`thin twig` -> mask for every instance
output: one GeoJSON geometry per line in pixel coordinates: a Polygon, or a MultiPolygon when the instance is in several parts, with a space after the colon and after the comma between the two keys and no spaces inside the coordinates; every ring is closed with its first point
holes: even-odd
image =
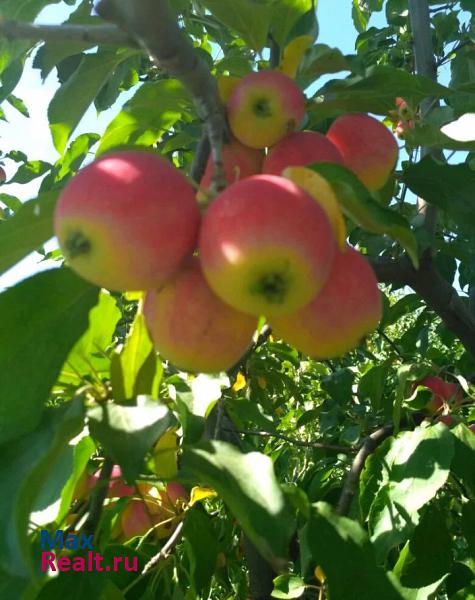
{"type": "Polygon", "coordinates": [[[300,440],[281,434],[262,431],[246,430],[236,430],[236,433],[261,437],[266,438],[274,438],[289,442],[293,445],[301,447],[314,448],[312,449],[326,450],[339,452],[347,454],[351,454],[356,452],[355,448],[350,448],[346,446],[332,445],[319,442],[306,441],[300,440]]]}
{"type": "Polygon", "coordinates": [[[337,511],[339,515],[344,516],[348,515],[351,507],[352,501],[359,483],[359,479],[367,458],[381,443],[393,433],[394,425],[385,425],[367,437],[363,443],[355,458],[347,475],[339,500],[337,507],[337,511]]]}
{"type": "Polygon", "coordinates": [[[147,563],[144,567],[142,571],[142,575],[144,575],[156,567],[161,559],[166,557],[169,553],[178,543],[181,539],[184,525],[184,521],[181,521],[175,530],[166,543],[157,554],[152,557],[147,563]]]}

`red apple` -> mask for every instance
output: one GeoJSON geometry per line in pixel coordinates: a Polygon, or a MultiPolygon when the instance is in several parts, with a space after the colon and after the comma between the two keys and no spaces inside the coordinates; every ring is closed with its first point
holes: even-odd
{"type": "Polygon", "coordinates": [[[384,186],[396,164],[398,155],[398,148],[395,138],[385,125],[373,117],[359,113],[350,113],[337,118],[328,131],[327,136],[339,150],[346,166],[356,174],[369,190],[376,191],[384,186]]]}
{"type": "Polygon", "coordinates": [[[55,231],[64,255],[73,269],[86,279],[100,286],[120,291],[149,289],[159,286],[178,270],[184,260],[192,254],[195,248],[200,216],[193,189],[184,176],[167,161],[152,153],[140,151],[126,151],[103,156],[80,171],[64,188],[55,211],[55,231]]]}
{"type": "Polygon", "coordinates": [[[0,185],[6,181],[6,173],[3,167],[1,165],[0,167],[0,185]]]}
{"type": "Polygon", "coordinates": [[[361,254],[349,246],[345,253],[337,252],[335,257],[330,275],[324,286],[310,303],[295,313],[271,319],[270,323],[276,336],[281,338],[293,345],[302,352],[316,359],[327,359],[341,356],[358,345],[363,337],[375,329],[380,321],[382,310],[382,302],[376,278],[370,265],[361,254]]]}
{"type": "Polygon", "coordinates": [[[305,97],[294,81],[286,75],[276,70],[265,70],[248,74],[237,83],[232,91],[227,105],[229,125],[235,137],[246,146],[259,149],[275,144],[300,126],[305,112],[305,97]]]}
{"type": "Polygon", "coordinates": [[[271,174],[280,175],[286,167],[293,166],[304,166],[319,162],[327,162],[342,163],[343,159],[339,151],[333,143],[324,135],[320,133],[311,131],[303,131],[290,134],[270,149],[263,166],[263,172],[271,174]]]}
{"type": "Polygon", "coordinates": [[[181,369],[194,372],[217,372],[229,369],[238,361],[252,343],[252,338],[257,325],[257,319],[236,310],[224,302],[211,290],[203,276],[198,258],[194,257],[177,275],[161,288],[147,292],[144,304],[145,320],[156,349],[162,356],[181,369]]]}
{"type": "Polygon", "coordinates": [[[432,399],[427,403],[425,407],[430,414],[435,414],[441,411],[441,410],[445,404],[460,404],[463,398],[463,393],[458,383],[450,383],[445,381],[439,377],[434,375],[430,375],[426,377],[413,385],[414,390],[419,385],[429,388],[433,392],[432,399]]]}
{"type": "MultiPolygon", "coordinates": [[[[223,146],[223,153],[225,176],[228,185],[242,179],[261,172],[264,157],[261,151],[246,147],[234,138],[231,142],[223,146]]],[[[206,197],[205,191],[209,188],[211,181],[213,169],[213,164],[210,156],[203,177],[200,183],[200,191],[197,198],[200,200],[206,197]]]]}
{"type": "Polygon", "coordinates": [[[336,244],[330,223],[322,208],[301,188],[285,178],[272,175],[256,175],[234,183],[218,196],[208,209],[204,217],[200,235],[199,248],[203,272],[210,286],[219,297],[237,310],[258,316],[263,315],[269,316],[293,312],[307,303],[318,293],[328,277],[335,252],[336,244]]]}

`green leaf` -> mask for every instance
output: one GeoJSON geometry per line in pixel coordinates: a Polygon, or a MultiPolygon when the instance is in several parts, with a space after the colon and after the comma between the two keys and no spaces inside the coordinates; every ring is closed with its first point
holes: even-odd
{"type": "Polygon", "coordinates": [[[293,28],[301,18],[313,9],[312,0],[275,0],[272,6],[272,11],[270,25],[273,37],[279,46],[283,49],[290,40],[289,35],[293,28]]]}
{"type": "Polygon", "coordinates": [[[54,235],[53,224],[53,215],[58,195],[58,191],[41,194],[37,199],[24,203],[13,216],[0,224],[0,275],[6,271],[30,253],[34,251],[54,235]]]}
{"type": "Polygon", "coordinates": [[[308,166],[326,179],[333,189],[338,199],[342,211],[358,225],[364,229],[373,233],[388,235],[400,243],[407,252],[416,268],[418,267],[418,256],[416,239],[405,217],[395,211],[380,205],[356,176],[346,168],[340,165],[329,163],[317,163],[308,166]]]}
{"type": "Polygon", "coordinates": [[[117,306],[116,300],[107,292],[102,291],[99,296],[99,300],[96,306],[89,313],[89,328],[77,342],[69,354],[63,368],[60,378],[60,383],[79,386],[84,384],[84,377],[95,378],[97,383],[101,383],[102,379],[108,377],[110,370],[110,361],[107,355],[106,350],[111,343],[117,323],[121,317],[121,313],[117,306]]]}
{"type": "Polygon", "coordinates": [[[475,228],[475,172],[468,164],[448,165],[440,164],[429,155],[419,162],[404,168],[404,181],[412,192],[444,211],[464,228],[469,228],[472,232],[475,228]]]}
{"type": "Polygon", "coordinates": [[[45,412],[38,428],[21,438],[3,445],[0,455],[0,479],[8,492],[0,496],[0,562],[3,568],[13,575],[22,576],[37,570],[38,556],[32,556],[28,535],[29,515],[46,479],[56,469],[57,461],[70,439],[79,433],[83,426],[84,412],[82,401],[78,399],[58,409],[50,409],[45,412]]]}
{"type": "Polygon", "coordinates": [[[257,452],[243,454],[234,446],[225,442],[214,441],[185,448],[182,459],[183,475],[215,489],[239,522],[243,530],[265,559],[276,567],[282,566],[288,552],[288,547],[294,528],[294,521],[286,504],[284,495],[275,476],[271,459],[257,452]]]}
{"type": "Polygon", "coordinates": [[[471,430],[463,424],[459,424],[457,427],[449,429],[454,442],[455,452],[452,464],[452,471],[462,482],[469,493],[472,499],[475,499],[475,436],[471,430]]]}
{"type": "Polygon", "coordinates": [[[123,61],[138,51],[128,49],[108,50],[100,50],[95,54],[84,55],[78,68],[58,90],[50,103],[48,110],[48,117],[55,147],[61,155],[64,152],[68,139],[104,85],[115,68],[123,61]]]}
{"type": "MultiPolygon", "coordinates": [[[[113,387],[114,397],[116,401],[121,401],[133,398],[137,377],[148,358],[151,353],[154,359],[153,345],[150,339],[142,310],[139,308],[134,319],[131,329],[125,341],[125,345],[116,359],[120,362],[120,367],[118,370],[120,374],[118,382],[115,377],[115,387],[113,379],[113,387]]],[[[156,366],[156,359],[154,363],[156,366]]]]}
{"type": "Polygon", "coordinates": [[[0,294],[0,314],[5,315],[0,342],[0,419],[0,444],[34,429],[39,422],[51,389],[72,346],[87,328],[88,313],[97,301],[99,289],[85,282],[67,268],[42,272],[0,294]]]}
{"type": "Polygon", "coordinates": [[[306,588],[305,583],[299,576],[290,574],[288,575],[281,575],[275,578],[273,582],[274,584],[274,589],[271,595],[273,598],[286,599],[290,600],[298,598],[301,598],[306,588]]]}
{"type": "Polygon", "coordinates": [[[208,589],[215,571],[218,552],[218,539],[211,519],[199,506],[188,512],[185,519],[183,531],[186,552],[190,565],[190,583],[196,597],[202,597],[202,592],[208,589]]]}
{"type": "Polygon", "coordinates": [[[441,423],[435,426],[420,427],[413,431],[401,433],[393,442],[384,459],[382,475],[382,483],[370,509],[369,520],[371,535],[379,560],[383,559],[389,550],[396,545],[407,540],[419,519],[418,511],[434,497],[437,492],[447,481],[454,451],[454,443],[449,429],[441,423]]]}
{"type": "Polygon", "coordinates": [[[274,8],[272,5],[273,0],[233,0],[230,2],[224,2],[221,0],[202,0],[202,4],[211,11],[214,16],[224,24],[233,29],[247,42],[250,47],[257,51],[261,51],[266,44],[269,27],[274,8]]]}
{"type": "Polygon", "coordinates": [[[143,461],[146,454],[161,435],[176,423],[175,419],[166,406],[145,398],[136,406],[122,406],[110,403],[99,407],[92,408],[88,413],[89,428],[92,436],[103,446],[106,453],[115,463],[119,464],[126,480],[131,483],[138,477],[143,467],[143,461]]]}
{"type": "Polygon", "coordinates": [[[341,53],[339,49],[330,47],[324,44],[316,44],[308,49],[303,58],[299,70],[298,77],[308,83],[315,81],[319,77],[324,74],[341,72],[342,71],[352,71],[354,63],[354,57],[347,57],[341,53]]]}
{"type": "Polygon", "coordinates": [[[405,99],[412,105],[416,105],[425,97],[441,98],[450,96],[453,92],[448,88],[434,82],[428,78],[411,74],[403,69],[379,65],[368,68],[364,76],[356,75],[343,80],[331,80],[316,92],[314,96],[318,101],[311,106],[309,110],[312,114],[312,118],[319,119],[327,115],[338,114],[343,111],[358,111],[384,115],[395,108],[395,100],[403,89],[405,99]]]}
{"type": "Polygon", "coordinates": [[[447,527],[446,516],[441,510],[434,506],[429,506],[423,515],[410,540],[401,553],[398,561],[393,571],[398,577],[403,585],[410,588],[421,588],[440,580],[443,576],[449,573],[453,563],[452,552],[453,552],[451,535],[447,527]]]}
{"type": "Polygon", "coordinates": [[[154,82],[148,82],[141,86],[134,95],[124,106],[122,110],[112,121],[108,126],[102,138],[97,154],[101,154],[112,148],[120,145],[131,144],[151,146],[185,114],[189,114],[191,105],[189,96],[179,81],[171,79],[154,82]]]}
{"type": "Polygon", "coordinates": [[[377,411],[381,408],[381,404],[383,395],[390,366],[390,363],[386,361],[370,368],[361,378],[358,384],[358,397],[362,403],[366,403],[369,398],[369,400],[373,409],[377,411]]]}
{"type": "Polygon", "coordinates": [[[467,540],[469,549],[469,553],[472,558],[475,558],[475,500],[472,500],[464,504],[462,512],[462,528],[463,534],[467,540]]]}
{"type": "Polygon", "coordinates": [[[101,600],[125,600],[125,597],[120,590],[109,578],[109,573],[91,571],[84,575],[84,573],[66,572],[62,572],[56,577],[50,578],[35,600],[60,600],[66,597],[71,600],[83,600],[86,598],[101,600]]]}
{"type": "Polygon", "coordinates": [[[20,166],[16,173],[9,181],[9,183],[16,183],[23,184],[28,183],[36,178],[40,177],[52,169],[52,164],[39,160],[27,162],[20,166]]]}
{"type": "Polygon", "coordinates": [[[452,596],[450,600],[475,600],[475,579],[470,585],[462,590],[458,591],[455,595],[452,596]]]}
{"type": "Polygon", "coordinates": [[[66,483],[63,488],[59,510],[56,519],[57,523],[61,524],[68,513],[70,508],[76,486],[83,475],[90,458],[96,449],[94,442],[89,436],[85,436],[74,446],[72,471],[66,483]]]}
{"type": "Polygon", "coordinates": [[[401,600],[405,598],[398,591],[386,574],[379,566],[376,560],[374,549],[368,539],[367,535],[358,523],[347,518],[337,516],[329,505],[320,502],[313,506],[313,511],[310,520],[301,532],[301,544],[306,561],[313,566],[319,565],[326,575],[329,595],[332,600],[355,600],[368,599],[401,600]]]}

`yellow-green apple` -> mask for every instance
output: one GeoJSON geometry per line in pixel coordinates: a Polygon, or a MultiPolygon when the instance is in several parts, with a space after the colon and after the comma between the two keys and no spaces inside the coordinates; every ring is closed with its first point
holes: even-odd
{"type": "MultiPolygon", "coordinates": [[[[225,176],[228,185],[239,180],[261,172],[264,157],[261,151],[245,146],[235,139],[231,139],[230,143],[224,144],[223,149],[223,157],[225,176]]],[[[205,171],[200,184],[200,191],[197,196],[198,200],[206,199],[206,191],[209,187],[211,182],[213,167],[211,156],[207,163],[205,171]]]]}
{"type": "Polygon", "coordinates": [[[155,537],[162,538],[169,537],[181,519],[184,503],[188,502],[188,494],[181,484],[169,482],[165,491],[158,490],[155,486],[139,484],[140,491],[143,498],[132,498],[120,515],[119,525],[114,532],[114,537],[119,537],[124,540],[143,535],[153,527],[155,537]]]}
{"type": "Polygon", "coordinates": [[[340,152],[332,142],[324,135],[320,133],[311,131],[293,132],[270,149],[265,159],[262,171],[270,174],[281,175],[285,168],[291,166],[303,166],[318,162],[326,162],[343,163],[343,159],[340,152]]]}
{"type": "Polygon", "coordinates": [[[339,117],[334,121],[327,133],[327,137],[339,150],[346,166],[356,174],[369,190],[374,191],[378,190],[385,184],[396,164],[398,155],[398,148],[395,138],[385,125],[376,119],[368,115],[360,113],[350,113],[339,117]]]}
{"type": "Polygon", "coordinates": [[[248,74],[239,81],[234,88],[228,100],[227,109],[230,128],[236,138],[247,146],[259,149],[275,144],[300,126],[305,112],[305,97],[294,81],[286,75],[276,70],[265,70],[248,74]]]}
{"type": "Polygon", "coordinates": [[[345,221],[336,196],[332,188],[326,179],[311,169],[300,166],[293,166],[285,168],[281,175],[289,179],[302,188],[318,202],[326,214],[332,226],[335,237],[342,252],[346,251],[346,241],[347,233],[345,221]]]}
{"type": "Polygon", "coordinates": [[[256,316],[263,315],[267,316],[290,313],[308,303],[324,284],[329,274],[336,247],[334,235],[326,214],[307,192],[289,180],[275,175],[256,175],[232,184],[215,199],[205,214],[200,232],[199,249],[204,274],[211,288],[224,301],[236,309],[256,316]]]}
{"type": "Polygon", "coordinates": [[[382,312],[382,302],[375,275],[371,267],[364,257],[352,247],[348,247],[345,253],[337,252],[330,275],[324,287],[310,303],[295,313],[290,315],[274,318],[270,323],[275,334],[296,347],[300,351],[316,359],[327,359],[341,356],[357,346],[363,337],[376,328],[380,320],[382,312]]]}
{"type": "Polygon", "coordinates": [[[159,286],[172,275],[195,249],[200,217],[193,188],[181,173],[167,161],[153,153],[141,151],[125,151],[103,156],[82,169],[65,187],[58,201],[54,218],[55,230],[62,251],[70,266],[84,278],[100,286],[119,291],[148,289],[159,286]]]}
{"type": "Polygon", "coordinates": [[[172,279],[156,290],[148,291],[145,298],[144,309],[145,320],[156,349],[162,356],[183,370],[195,372],[219,372],[230,368],[237,362],[251,344],[253,335],[257,325],[256,319],[233,308],[216,296],[204,279],[198,257],[192,257],[187,265],[172,279]]]}
{"type": "Polygon", "coordinates": [[[453,404],[460,404],[463,399],[463,393],[459,384],[447,382],[438,376],[433,375],[429,375],[414,384],[413,389],[414,389],[418,386],[424,386],[432,391],[432,397],[426,405],[425,408],[430,414],[436,414],[441,412],[446,405],[453,404]]]}

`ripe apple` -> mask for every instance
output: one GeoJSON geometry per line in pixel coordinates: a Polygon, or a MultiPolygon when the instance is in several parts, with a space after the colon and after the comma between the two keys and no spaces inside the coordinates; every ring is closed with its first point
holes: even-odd
{"type": "Polygon", "coordinates": [[[350,113],[339,117],[334,121],[327,133],[327,137],[339,150],[346,166],[356,174],[369,190],[376,191],[383,187],[396,164],[398,155],[398,147],[395,139],[391,132],[378,120],[368,115],[360,113],[350,113]]]}
{"type": "Polygon", "coordinates": [[[210,286],[219,297],[237,310],[258,316],[262,315],[273,316],[293,312],[310,301],[324,284],[329,274],[336,246],[331,226],[322,208],[301,188],[285,178],[272,175],[256,175],[232,184],[218,196],[208,209],[204,217],[200,233],[199,250],[204,274],[210,286]]]}
{"type": "Polygon", "coordinates": [[[169,537],[178,523],[183,509],[181,504],[188,501],[188,494],[181,484],[169,482],[164,492],[153,486],[141,484],[139,486],[143,498],[132,498],[120,515],[119,526],[114,532],[115,536],[120,537],[124,540],[143,535],[155,525],[154,535],[160,539],[169,537]],[[172,490],[169,486],[175,486],[172,490]]]}
{"type": "Polygon", "coordinates": [[[463,398],[463,393],[458,383],[450,383],[445,381],[439,377],[434,375],[430,375],[425,377],[425,378],[414,384],[414,389],[418,386],[423,386],[429,388],[433,393],[431,400],[426,404],[425,409],[431,414],[439,413],[445,404],[459,404],[463,398]]]}
{"type": "Polygon", "coordinates": [[[145,298],[144,307],[145,320],[156,349],[162,356],[181,369],[194,372],[217,372],[228,369],[234,365],[250,346],[257,323],[255,318],[236,310],[218,298],[208,285],[202,273],[198,257],[193,257],[189,262],[178,274],[159,289],[148,291],[145,298]]]}
{"type": "Polygon", "coordinates": [[[286,75],[276,70],[265,70],[251,73],[241,79],[234,88],[229,98],[227,107],[229,124],[232,132],[237,139],[247,146],[259,149],[275,144],[300,126],[305,112],[305,97],[294,81],[286,75]]]}
{"type": "MultiPolygon", "coordinates": [[[[264,157],[261,151],[245,146],[235,139],[232,139],[231,142],[223,146],[223,154],[225,177],[228,184],[261,172],[264,157]]],[[[205,191],[209,188],[211,181],[213,169],[213,164],[210,156],[200,184],[200,191],[197,196],[198,200],[206,199],[206,195],[205,191]]]]}
{"type": "Polygon", "coordinates": [[[272,318],[271,323],[275,335],[285,340],[302,352],[316,359],[327,359],[341,356],[358,345],[362,338],[377,327],[382,313],[382,302],[375,275],[371,267],[362,255],[352,247],[348,247],[345,253],[337,252],[335,257],[330,275],[324,287],[312,301],[294,314],[272,318]]]}
{"type": "MultiPolygon", "coordinates": [[[[107,498],[132,496],[136,491],[134,486],[127,485],[123,479],[120,466],[114,464],[111,474],[108,486],[107,498]]],[[[99,480],[101,470],[97,470],[88,480],[88,487],[89,491],[96,485],[99,480]]]]}
{"type": "Polygon", "coordinates": [[[86,279],[98,285],[119,291],[148,289],[159,286],[175,272],[195,248],[200,216],[193,189],[184,176],[167,161],[152,153],[141,151],[126,151],[103,156],[80,171],[65,187],[58,201],[54,218],[55,230],[61,249],[70,266],[86,279]]]}
{"type": "Polygon", "coordinates": [[[475,423],[472,424],[467,427],[473,432],[471,433],[474,433],[475,435],[475,423]]]}
{"type": "Polygon", "coordinates": [[[4,183],[6,180],[6,173],[2,166],[0,166],[0,185],[4,183]]]}
{"type": "Polygon", "coordinates": [[[285,168],[282,174],[285,178],[289,179],[306,191],[323,209],[331,225],[339,247],[342,252],[346,251],[347,246],[346,242],[347,232],[345,221],[339,205],[338,199],[329,183],[326,179],[311,169],[300,166],[294,166],[285,168]]]}
{"type": "Polygon", "coordinates": [[[270,149],[263,165],[263,172],[271,174],[280,175],[286,167],[293,166],[303,166],[318,162],[326,162],[343,163],[343,158],[334,144],[324,135],[320,133],[311,131],[301,131],[290,134],[270,149]]]}

